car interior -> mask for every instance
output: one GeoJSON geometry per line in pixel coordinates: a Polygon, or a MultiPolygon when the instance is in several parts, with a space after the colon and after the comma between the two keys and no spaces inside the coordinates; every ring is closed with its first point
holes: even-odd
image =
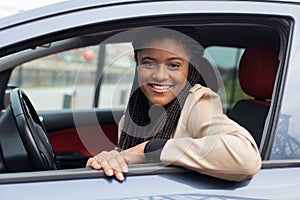
{"type": "MultiPolygon", "coordinates": [[[[92,102],[89,109],[80,109],[72,108],[66,109],[42,110],[35,107],[35,102],[22,86],[10,82],[11,75],[21,66],[26,69],[26,63],[48,56],[75,49],[84,48],[94,45],[99,46],[114,43],[130,43],[135,32],[127,32],[145,26],[179,27],[201,44],[205,50],[213,47],[241,49],[241,57],[236,55],[233,68],[219,67],[219,62],[225,62],[226,55],[219,59],[212,54],[204,58],[200,70],[204,79],[203,85],[209,87],[220,95],[224,108],[224,112],[232,119],[249,130],[260,148],[262,154],[269,149],[264,144],[273,137],[269,135],[270,130],[266,128],[275,111],[275,104],[277,100],[275,95],[276,85],[280,83],[279,74],[284,62],[281,58],[287,43],[289,24],[287,19],[270,16],[202,16],[189,15],[185,16],[165,17],[160,20],[153,18],[129,20],[125,23],[103,24],[95,24],[62,31],[54,34],[33,39],[29,41],[2,49],[0,64],[1,68],[0,75],[2,82],[0,86],[0,104],[2,111],[0,118],[0,172],[6,173],[11,172],[49,170],[77,168],[85,167],[86,160],[101,151],[113,149],[117,145],[118,139],[118,121],[124,112],[124,108],[99,109],[98,104],[101,91],[101,77],[94,85],[92,102]],[[121,33],[122,37],[115,37],[121,33]],[[13,85],[13,89],[7,87],[13,85]]],[[[105,67],[99,65],[101,58],[99,51],[97,73],[103,72],[105,67]]]]}
{"type": "Polygon", "coordinates": [[[241,59],[238,72],[239,80],[242,90],[247,94],[253,98],[249,99],[241,99],[233,106],[228,114],[229,117],[243,126],[251,133],[255,140],[257,144],[260,144],[262,137],[266,117],[267,117],[271,101],[274,84],[276,77],[279,62],[278,57],[278,49],[272,46],[264,44],[253,44],[245,49],[244,53],[241,59]]]}

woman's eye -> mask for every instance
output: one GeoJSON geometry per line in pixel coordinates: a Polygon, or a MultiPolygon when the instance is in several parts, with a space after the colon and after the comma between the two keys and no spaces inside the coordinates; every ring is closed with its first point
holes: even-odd
{"type": "Polygon", "coordinates": [[[153,68],[158,65],[155,63],[145,63],[141,65],[147,68],[153,68]]]}
{"type": "Polygon", "coordinates": [[[169,68],[172,69],[176,69],[180,67],[180,65],[176,63],[173,63],[169,65],[169,68]]]}

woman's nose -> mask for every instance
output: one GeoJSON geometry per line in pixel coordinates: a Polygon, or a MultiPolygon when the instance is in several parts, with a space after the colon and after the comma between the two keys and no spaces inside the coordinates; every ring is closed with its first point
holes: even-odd
{"type": "Polygon", "coordinates": [[[153,71],[152,76],[153,79],[157,81],[163,81],[168,79],[169,78],[169,74],[168,69],[166,66],[161,64],[162,65],[157,66],[153,71]]]}

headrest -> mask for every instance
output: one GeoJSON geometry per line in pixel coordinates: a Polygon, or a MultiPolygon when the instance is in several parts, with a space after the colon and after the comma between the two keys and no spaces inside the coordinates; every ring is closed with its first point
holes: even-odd
{"type": "Polygon", "coordinates": [[[271,99],[278,66],[279,63],[278,58],[278,53],[275,48],[269,45],[265,44],[256,44],[246,48],[241,59],[239,67],[239,79],[242,90],[249,95],[254,97],[257,99],[271,99]]]}

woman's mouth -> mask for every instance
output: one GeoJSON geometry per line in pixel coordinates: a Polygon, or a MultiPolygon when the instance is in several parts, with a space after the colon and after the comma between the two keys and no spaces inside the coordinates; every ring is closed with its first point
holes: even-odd
{"type": "Polygon", "coordinates": [[[172,86],[173,85],[168,85],[154,84],[148,84],[149,86],[153,88],[156,92],[165,92],[171,88],[172,86]]]}

